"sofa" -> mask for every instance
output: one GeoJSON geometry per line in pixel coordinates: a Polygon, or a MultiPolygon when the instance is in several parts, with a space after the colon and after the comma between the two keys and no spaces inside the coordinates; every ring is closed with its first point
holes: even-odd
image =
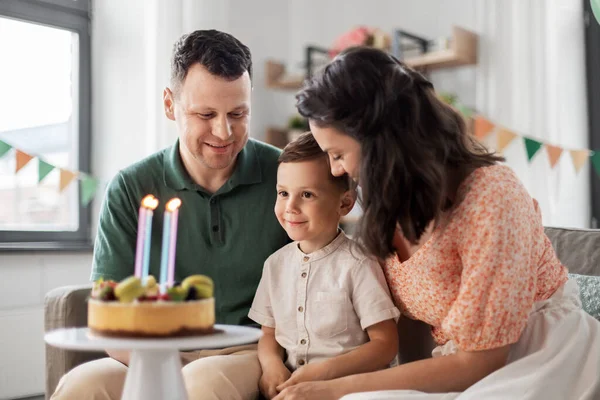
{"type": "MultiPolygon", "coordinates": [[[[600,277],[600,262],[600,230],[571,229],[547,227],[546,232],[563,264],[567,266],[580,285],[583,308],[596,318],[600,318],[600,277]]],[[[86,301],[91,289],[91,284],[86,285],[60,287],[49,292],[45,298],[45,331],[61,328],[87,326],[87,308],[86,301]]],[[[429,357],[434,346],[427,325],[401,317],[399,324],[400,347],[399,362],[406,362],[429,357]]],[[[52,394],[61,376],[79,364],[106,356],[103,352],[85,352],[65,350],[46,345],[46,399],[52,394]]]]}

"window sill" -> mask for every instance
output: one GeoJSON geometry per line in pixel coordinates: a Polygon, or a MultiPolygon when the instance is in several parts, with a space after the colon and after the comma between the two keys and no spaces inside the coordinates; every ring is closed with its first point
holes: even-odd
{"type": "Polygon", "coordinates": [[[82,252],[84,253],[93,251],[93,242],[82,241],[80,242],[6,242],[0,243],[0,253],[18,253],[41,252],[82,252]]]}

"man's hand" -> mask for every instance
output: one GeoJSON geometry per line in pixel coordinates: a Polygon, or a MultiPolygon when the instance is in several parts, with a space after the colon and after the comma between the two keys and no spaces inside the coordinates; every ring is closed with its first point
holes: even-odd
{"type": "Polygon", "coordinates": [[[316,381],[312,382],[305,382],[286,388],[276,396],[273,400],[312,400],[316,399],[323,400],[337,400],[346,394],[339,389],[339,384],[336,385],[335,381],[316,381]]]}
{"type": "Polygon", "coordinates": [[[280,392],[285,389],[289,387],[297,384],[303,382],[319,381],[328,379],[327,372],[324,367],[322,363],[315,363],[306,365],[296,370],[287,381],[277,387],[277,391],[280,392]]]}
{"type": "Polygon", "coordinates": [[[259,382],[259,387],[262,394],[268,399],[274,398],[279,392],[277,387],[287,381],[290,377],[291,373],[288,369],[282,362],[276,363],[274,362],[267,367],[262,369],[264,370],[259,382]]]}

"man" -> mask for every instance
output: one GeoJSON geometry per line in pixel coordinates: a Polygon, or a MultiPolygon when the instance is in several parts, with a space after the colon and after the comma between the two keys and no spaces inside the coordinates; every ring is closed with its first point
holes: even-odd
{"type": "MultiPolygon", "coordinates": [[[[176,123],[179,137],[174,146],[157,153],[119,172],[109,186],[100,217],[91,280],[99,278],[121,280],[133,274],[138,210],[142,197],[152,193],[163,206],[155,211],[153,222],[150,274],[158,277],[164,204],[174,196],[182,200],[179,216],[175,279],[180,281],[191,274],[205,274],[214,279],[217,324],[250,324],[247,314],[260,278],[264,260],[288,241],[273,212],[276,195],[276,177],[278,149],[248,138],[251,103],[251,84],[252,64],[250,50],[231,35],[213,30],[185,34],[174,46],[170,88],[165,89],[163,95],[165,115],[176,123]]],[[[258,394],[259,376],[250,376],[239,369],[248,363],[257,362],[256,345],[211,351],[182,352],[184,380],[191,399],[251,398],[258,394]]],[[[62,378],[52,399],[120,399],[130,355],[126,352],[109,351],[111,357],[84,364],[72,370],[62,378]]]]}

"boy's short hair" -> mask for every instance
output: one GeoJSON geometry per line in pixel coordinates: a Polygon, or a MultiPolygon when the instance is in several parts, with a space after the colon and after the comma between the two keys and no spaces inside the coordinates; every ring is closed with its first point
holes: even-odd
{"type": "MultiPolygon", "coordinates": [[[[278,159],[279,163],[288,163],[308,161],[323,158],[329,166],[329,159],[326,153],[322,151],[310,130],[303,133],[297,138],[286,145],[278,159]]],[[[343,191],[351,190],[350,179],[346,173],[342,176],[336,177],[329,173],[329,176],[333,183],[343,191]]]]}

